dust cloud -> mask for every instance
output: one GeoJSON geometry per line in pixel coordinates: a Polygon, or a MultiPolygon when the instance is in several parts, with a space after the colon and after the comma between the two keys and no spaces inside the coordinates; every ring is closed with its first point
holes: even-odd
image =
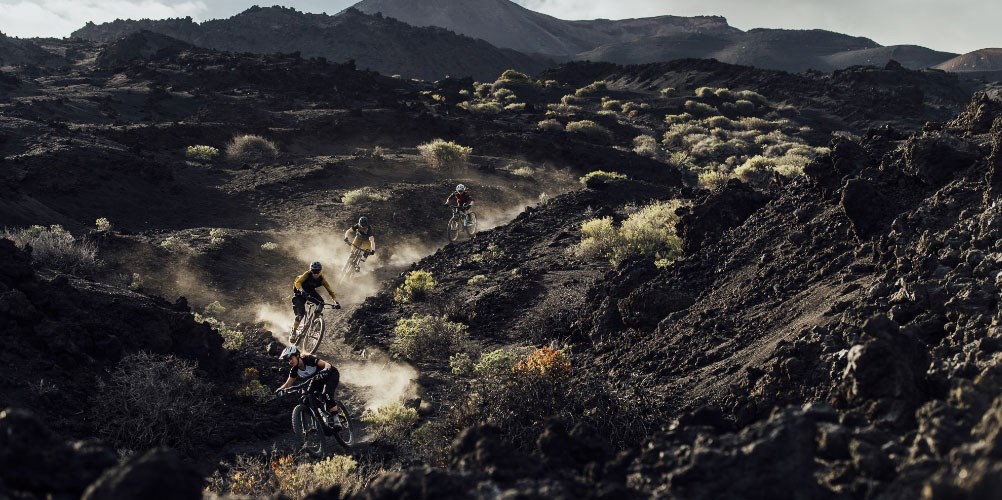
{"type": "Polygon", "coordinates": [[[354,387],[356,391],[365,401],[366,407],[374,410],[387,405],[403,401],[416,396],[417,392],[416,380],[418,376],[417,370],[408,364],[394,360],[380,351],[370,348],[365,361],[342,361],[337,366],[341,374],[342,383],[354,387]]]}

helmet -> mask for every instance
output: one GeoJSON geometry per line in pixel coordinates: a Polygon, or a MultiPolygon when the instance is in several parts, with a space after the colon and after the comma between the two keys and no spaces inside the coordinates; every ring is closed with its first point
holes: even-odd
{"type": "Polygon", "coordinates": [[[321,263],[317,261],[318,262],[313,262],[310,266],[310,270],[314,272],[321,271],[322,267],[321,263]]]}
{"type": "Polygon", "coordinates": [[[463,184],[458,184],[455,189],[458,192],[462,192],[466,191],[467,187],[463,184]]]}
{"type": "Polygon", "coordinates": [[[280,360],[285,361],[289,360],[293,356],[298,356],[300,353],[298,348],[294,345],[290,345],[284,349],[280,355],[280,360]]]}
{"type": "Polygon", "coordinates": [[[358,225],[364,226],[368,226],[368,218],[364,216],[361,216],[358,221],[358,225]]]}

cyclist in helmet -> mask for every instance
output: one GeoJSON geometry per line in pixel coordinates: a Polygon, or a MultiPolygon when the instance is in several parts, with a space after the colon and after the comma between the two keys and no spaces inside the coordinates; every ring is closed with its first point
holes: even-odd
{"type": "Polygon", "coordinates": [[[465,216],[466,212],[470,209],[474,201],[467,188],[464,184],[458,184],[456,187],[454,192],[449,195],[445,202],[445,206],[449,206],[452,199],[455,198],[457,209],[465,216]]]}
{"type": "MultiPolygon", "coordinates": [[[[344,234],[344,241],[356,247],[360,248],[365,251],[362,258],[363,262],[367,256],[374,254],[376,250],[374,232],[366,216],[358,218],[358,222],[347,229],[344,234]]],[[[360,270],[356,267],[355,272],[360,270]]]]}
{"type": "Polygon", "coordinates": [[[331,286],[322,273],[322,266],[320,262],[313,262],[308,271],[297,277],[294,283],[294,293],[292,301],[295,317],[292,333],[294,337],[306,311],[305,306],[308,299],[312,300],[318,304],[314,315],[319,316],[322,312],[324,301],[317,290],[321,285],[325,288],[333,301],[335,309],[341,309],[331,286]]]}
{"type": "Polygon", "coordinates": [[[340,375],[338,370],[330,363],[311,355],[301,353],[294,344],[285,348],[280,355],[281,360],[288,363],[290,367],[287,380],[274,392],[278,393],[306,379],[312,379],[309,390],[321,390],[326,401],[328,413],[335,414],[338,410],[333,403],[333,395],[339,383],[340,375]]]}

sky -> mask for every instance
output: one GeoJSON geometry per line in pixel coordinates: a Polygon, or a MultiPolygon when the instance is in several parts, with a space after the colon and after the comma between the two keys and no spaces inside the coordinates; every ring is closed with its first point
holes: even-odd
{"type": "MultiPolygon", "coordinates": [[[[964,53],[983,48],[1002,47],[1002,31],[997,27],[1002,15],[1002,1],[991,0],[751,0],[514,0],[528,8],[562,19],[615,19],[670,15],[688,16],[703,15],[720,15],[726,17],[732,26],[745,30],[758,27],[799,29],[816,28],[870,38],[883,45],[914,44],[949,52],[964,53]]],[[[353,4],[356,0],[0,0],[0,32],[15,37],[65,37],[88,21],[105,22],[120,18],[161,18],[190,16],[197,21],[229,17],[255,4],[270,5],[278,4],[308,12],[334,14],[353,4]]]]}

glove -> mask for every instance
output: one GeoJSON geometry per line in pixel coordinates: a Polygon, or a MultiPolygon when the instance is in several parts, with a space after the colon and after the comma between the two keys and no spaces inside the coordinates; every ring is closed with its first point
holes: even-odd
{"type": "Polygon", "coordinates": [[[333,306],[334,309],[339,310],[341,309],[341,305],[337,302],[335,302],[333,306]]]}
{"type": "Polygon", "coordinates": [[[346,243],[349,243],[349,239],[348,238],[344,238],[344,240],[342,240],[346,243]]]}
{"type": "Polygon", "coordinates": [[[280,388],[274,391],[275,394],[280,397],[285,395],[286,391],[284,389],[280,389],[280,388]]]}
{"type": "Polygon", "coordinates": [[[369,250],[368,252],[367,250],[367,255],[370,256],[374,255],[375,254],[375,250],[369,250]]]}

